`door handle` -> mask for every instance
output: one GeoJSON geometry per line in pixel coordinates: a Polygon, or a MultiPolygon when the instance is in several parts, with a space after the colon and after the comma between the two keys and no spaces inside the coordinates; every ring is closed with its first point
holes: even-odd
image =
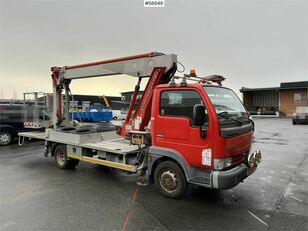
{"type": "Polygon", "coordinates": [[[156,134],[156,137],[160,139],[165,137],[163,136],[165,135],[160,134],[156,134]]]}

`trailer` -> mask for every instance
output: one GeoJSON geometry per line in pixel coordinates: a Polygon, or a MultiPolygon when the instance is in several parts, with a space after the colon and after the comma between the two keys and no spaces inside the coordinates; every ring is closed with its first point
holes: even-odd
{"type": "Polygon", "coordinates": [[[50,126],[50,119],[47,111],[49,111],[48,104],[50,99],[50,95],[42,92],[28,92],[23,94],[24,98],[23,103],[17,104],[0,104],[0,146],[10,145],[18,136],[18,132],[21,132],[35,130],[41,130],[46,127],[50,126]]]}
{"type": "Polygon", "coordinates": [[[176,76],[177,66],[177,57],[174,53],[168,55],[156,52],[71,66],[52,67],[53,99],[53,106],[52,127],[46,128],[45,132],[19,133],[21,146],[28,139],[40,139],[45,141],[45,156],[53,156],[58,167],[64,169],[76,167],[80,161],[107,166],[129,173],[136,173],[138,185],[146,185],[154,182],[159,190],[165,197],[178,198],[184,195],[189,184],[193,184],[216,189],[228,189],[234,187],[254,172],[261,161],[261,154],[259,150],[251,153],[251,148],[254,126],[242,104],[234,92],[230,89],[221,86],[224,77],[217,75],[202,77],[198,76],[194,70],[182,76],[176,76]],[[125,120],[119,129],[109,123],[105,123],[93,125],[74,125],[69,119],[69,99],[70,90],[69,86],[72,80],[114,75],[127,75],[136,77],[137,82],[125,120]],[[149,79],[139,102],[135,105],[142,79],[149,79]],[[62,91],[65,90],[65,102],[63,103],[62,91]]]}

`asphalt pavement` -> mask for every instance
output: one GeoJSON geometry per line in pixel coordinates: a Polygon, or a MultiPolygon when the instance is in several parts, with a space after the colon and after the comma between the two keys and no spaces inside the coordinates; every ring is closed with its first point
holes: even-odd
{"type": "Polygon", "coordinates": [[[180,200],[174,200],[163,197],[156,190],[154,185],[144,187],[136,186],[134,175],[128,175],[100,166],[82,163],[72,170],[63,170],[56,168],[53,158],[47,158],[43,156],[44,143],[40,142],[32,142],[20,147],[16,144],[0,148],[0,230],[139,230],[308,230],[308,125],[292,125],[291,119],[255,119],[256,129],[252,150],[261,149],[263,156],[262,162],[255,173],[233,189],[223,191],[206,189],[194,186],[190,187],[186,196],[180,200]]]}

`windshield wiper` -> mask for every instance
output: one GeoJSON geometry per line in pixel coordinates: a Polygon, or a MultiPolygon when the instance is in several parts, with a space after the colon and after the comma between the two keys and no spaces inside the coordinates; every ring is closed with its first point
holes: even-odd
{"type": "Polygon", "coordinates": [[[228,116],[228,112],[226,111],[222,111],[224,112],[217,113],[218,117],[223,118],[228,118],[227,114],[228,116]]]}
{"type": "Polygon", "coordinates": [[[236,122],[241,126],[243,123],[240,121],[234,118],[230,117],[229,119],[230,119],[236,122]]]}
{"type": "Polygon", "coordinates": [[[230,115],[229,115],[227,111],[222,111],[224,112],[221,112],[217,114],[219,116],[217,117],[223,118],[228,120],[232,120],[239,124],[241,126],[243,123],[241,121],[234,118],[230,115]]]}

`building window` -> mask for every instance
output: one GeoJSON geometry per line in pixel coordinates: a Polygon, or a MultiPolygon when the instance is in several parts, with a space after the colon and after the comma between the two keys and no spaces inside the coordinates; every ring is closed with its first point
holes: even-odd
{"type": "Polygon", "coordinates": [[[295,93],[294,96],[294,103],[301,103],[301,94],[299,93],[295,93]]]}
{"type": "Polygon", "coordinates": [[[160,106],[160,115],[165,116],[171,116],[186,117],[190,119],[192,119],[193,112],[193,108],[195,104],[202,104],[202,101],[200,96],[196,91],[188,90],[185,90],[181,91],[164,91],[161,93],[160,106]]]}

